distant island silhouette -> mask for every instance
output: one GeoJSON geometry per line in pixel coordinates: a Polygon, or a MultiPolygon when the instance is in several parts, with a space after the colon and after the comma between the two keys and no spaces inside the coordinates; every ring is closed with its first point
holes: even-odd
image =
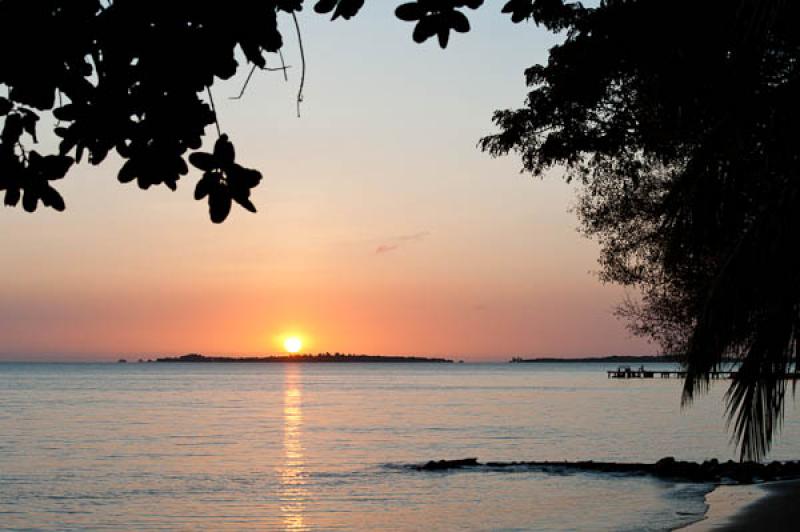
{"type": "Polygon", "coordinates": [[[680,359],[674,355],[644,356],[619,356],[615,355],[613,356],[574,358],[533,358],[527,359],[520,357],[514,357],[508,362],[513,363],[584,363],[589,362],[612,363],[679,363],[680,359]]]}
{"type": "Polygon", "coordinates": [[[453,363],[453,360],[441,358],[432,358],[413,356],[384,356],[359,354],[327,353],[313,354],[276,355],[263,357],[215,357],[198,354],[189,354],[178,357],[171,357],[157,358],[155,362],[170,363],[283,363],[287,362],[302,363],[415,363],[453,363]]]}

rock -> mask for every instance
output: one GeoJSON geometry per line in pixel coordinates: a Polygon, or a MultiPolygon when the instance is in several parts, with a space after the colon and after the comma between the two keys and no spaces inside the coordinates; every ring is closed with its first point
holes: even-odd
{"type": "Polygon", "coordinates": [[[774,461],[765,467],[763,475],[763,480],[774,480],[782,477],[784,468],[780,462],[774,461]]]}
{"type": "MultiPolygon", "coordinates": [[[[578,461],[573,462],[565,461],[551,462],[547,461],[513,462],[489,462],[485,465],[492,470],[510,468],[522,468],[560,474],[572,472],[588,472],[643,474],[650,474],[657,477],[690,482],[718,482],[723,479],[729,479],[739,483],[752,483],[758,480],[766,480],[800,478],[800,461],[786,462],[773,462],[767,465],[754,462],[735,462],[731,460],[721,464],[716,458],[701,463],[677,460],[673,457],[666,457],[654,463],[641,463],[578,461]]],[[[440,471],[476,467],[482,465],[475,457],[462,459],[430,461],[423,465],[413,465],[414,469],[422,471],[440,471]]]]}
{"type": "Polygon", "coordinates": [[[463,458],[465,459],[448,460],[430,461],[423,465],[417,467],[418,470],[429,471],[456,469],[467,467],[474,467],[479,465],[477,459],[478,458],[463,458]]]}

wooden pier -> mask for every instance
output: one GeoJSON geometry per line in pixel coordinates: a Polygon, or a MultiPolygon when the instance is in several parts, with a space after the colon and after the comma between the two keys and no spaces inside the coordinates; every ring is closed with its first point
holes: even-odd
{"type": "MultiPolygon", "coordinates": [[[[686,378],[686,371],[678,370],[650,370],[643,368],[635,369],[628,367],[621,367],[614,370],[607,370],[608,378],[621,379],[679,378],[686,378]]],[[[711,379],[730,379],[735,375],[736,371],[716,371],[710,373],[711,379]]]]}
{"type": "MultiPolygon", "coordinates": [[[[615,370],[607,370],[608,378],[619,379],[628,379],[679,378],[686,378],[687,371],[677,370],[649,370],[642,367],[638,369],[634,369],[630,367],[624,366],[615,370]]],[[[723,379],[732,379],[737,373],[737,371],[716,371],[708,373],[712,380],[723,379]]],[[[780,378],[786,380],[800,380],[800,372],[782,374],[780,378]]]]}

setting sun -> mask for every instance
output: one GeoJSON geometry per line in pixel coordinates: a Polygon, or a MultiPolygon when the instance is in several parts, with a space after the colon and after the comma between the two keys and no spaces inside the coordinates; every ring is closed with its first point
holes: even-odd
{"type": "Polygon", "coordinates": [[[285,350],[289,353],[298,353],[302,347],[302,341],[297,337],[288,337],[284,342],[284,346],[285,350]]]}

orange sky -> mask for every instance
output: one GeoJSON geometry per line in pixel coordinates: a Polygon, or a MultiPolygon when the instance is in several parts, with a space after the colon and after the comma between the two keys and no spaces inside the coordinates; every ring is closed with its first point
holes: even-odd
{"type": "MultiPolygon", "coordinates": [[[[654,348],[630,336],[610,312],[624,294],[619,288],[601,285],[594,275],[598,248],[575,232],[576,218],[568,212],[576,191],[554,177],[541,181],[518,173],[520,162],[513,158],[494,160],[474,148],[479,137],[493,130],[489,119],[493,109],[520,104],[524,99],[523,68],[543,59],[552,37],[532,26],[514,26],[488,8],[473,18],[473,32],[452,40],[450,49],[441,52],[433,41],[419,47],[410,40],[410,27],[393,19],[390,6],[374,1],[353,21],[338,24],[306,13],[302,18],[309,65],[302,119],[295,117],[297,80],[257,73],[243,101],[225,100],[240,89],[241,78],[215,87],[221,124],[237,145],[237,160],[261,170],[266,177],[253,196],[260,213],[252,215],[237,208],[221,227],[210,224],[205,205],[191,199],[196,176],[184,177],[176,193],[166,189],[145,191],[115,182],[118,160],[110,159],[100,168],[79,165],[59,187],[68,205],[65,213],[1,208],[0,359],[110,359],[120,355],[179,354],[192,351],[214,354],[259,354],[281,351],[285,334],[297,334],[305,339],[304,351],[447,355],[468,360],[505,360],[512,355],[564,356],[653,353],[654,348]]],[[[288,41],[289,63],[298,61],[292,41],[288,41]]]]}

